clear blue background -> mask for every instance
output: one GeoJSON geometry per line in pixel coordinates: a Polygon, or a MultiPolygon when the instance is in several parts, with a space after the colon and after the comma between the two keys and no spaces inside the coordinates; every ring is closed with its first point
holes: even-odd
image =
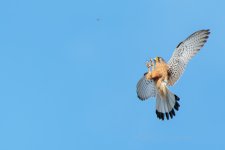
{"type": "Polygon", "coordinates": [[[178,150],[203,149],[207,150],[216,149],[225,149],[225,142],[224,138],[225,130],[225,66],[225,14],[225,2],[221,0],[214,1],[196,0],[181,1],[177,0],[145,0],[141,1],[135,0],[113,0],[109,1],[103,0],[85,0],[81,1],[67,0],[62,1],[54,0],[49,1],[41,0],[36,1],[22,0],[0,1],[0,150],[85,150],[89,149],[106,150],[114,150],[118,149],[129,150],[169,149],[178,150]],[[155,100],[139,101],[136,95],[136,83],[146,70],[145,61],[151,57],[160,56],[168,60],[177,44],[196,30],[211,28],[211,35],[205,46],[200,52],[189,64],[184,74],[177,84],[170,89],[181,98],[181,108],[174,119],[162,122],[155,117],[155,100]]]}

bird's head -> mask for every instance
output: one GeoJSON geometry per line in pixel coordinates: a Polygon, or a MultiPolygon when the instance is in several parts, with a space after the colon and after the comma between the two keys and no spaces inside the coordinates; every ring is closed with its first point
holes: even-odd
{"type": "Polygon", "coordinates": [[[154,58],[154,60],[157,64],[158,63],[164,62],[164,59],[161,57],[156,56],[158,57],[154,58]]]}

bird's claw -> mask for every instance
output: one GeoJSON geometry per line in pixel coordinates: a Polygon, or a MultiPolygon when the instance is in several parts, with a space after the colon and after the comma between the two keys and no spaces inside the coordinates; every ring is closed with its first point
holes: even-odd
{"type": "Polygon", "coordinates": [[[153,61],[151,58],[149,62],[148,60],[146,63],[147,69],[148,67],[148,72],[151,72],[151,68],[154,66],[153,61]]]}
{"type": "Polygon", "coordinates": [[[151,67],[151,62],[150,61],[146,61],[146,67],[149,68],[151,67]]]}

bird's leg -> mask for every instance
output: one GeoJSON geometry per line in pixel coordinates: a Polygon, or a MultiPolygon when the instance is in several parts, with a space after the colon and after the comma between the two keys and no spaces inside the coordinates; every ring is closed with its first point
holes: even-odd
{"type": "Polygon", "coordinates": [[[162,82],[161,82],[163,94],[166,95],[167,95],[167,89],[168,81],[168,77],[167,76],[163,78],[162,77],[162,82]]]}
{"type": "Polygon", "coordinates": [[[152,68],[152,71],[155,70],[155,64],[153,60],[151,58],[150,60],[152,68]]]}
{"type": "Polygon", "coordinates": [[[147,69],[148,67],[148,73],[152,72],[151,71],[151,67],[152,65],[151,61],[147,61],[146,64],[147,69]]]}
{"type": "Polygon", "coordinates": [[[148,73],[146,75],[146,79],[151,80],[151,67],[153,72],[153,67],[152,69],[153,65],[153,62],[151,58],[149,62],[148,60],[146,63],[146,65],[148,69],[148,73]]]}

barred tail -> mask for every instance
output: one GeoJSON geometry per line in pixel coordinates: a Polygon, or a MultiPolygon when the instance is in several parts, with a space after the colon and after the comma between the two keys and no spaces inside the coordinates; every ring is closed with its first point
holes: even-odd
{"type": "Polygon", "coordinates": [[[173,118],[174,115],[175,117],[175,113],[174,108],[177,112],[178,111],[180,106],[178,102],[180,99],[179,97],[171,92],[166,88],[166,96],[159,95],[161,94],[159,93],[157,94],[156,101],[156,114],[158,118],[164,120],[164,115],[168,121],[170,117],[171,118],[173,118]]]}

